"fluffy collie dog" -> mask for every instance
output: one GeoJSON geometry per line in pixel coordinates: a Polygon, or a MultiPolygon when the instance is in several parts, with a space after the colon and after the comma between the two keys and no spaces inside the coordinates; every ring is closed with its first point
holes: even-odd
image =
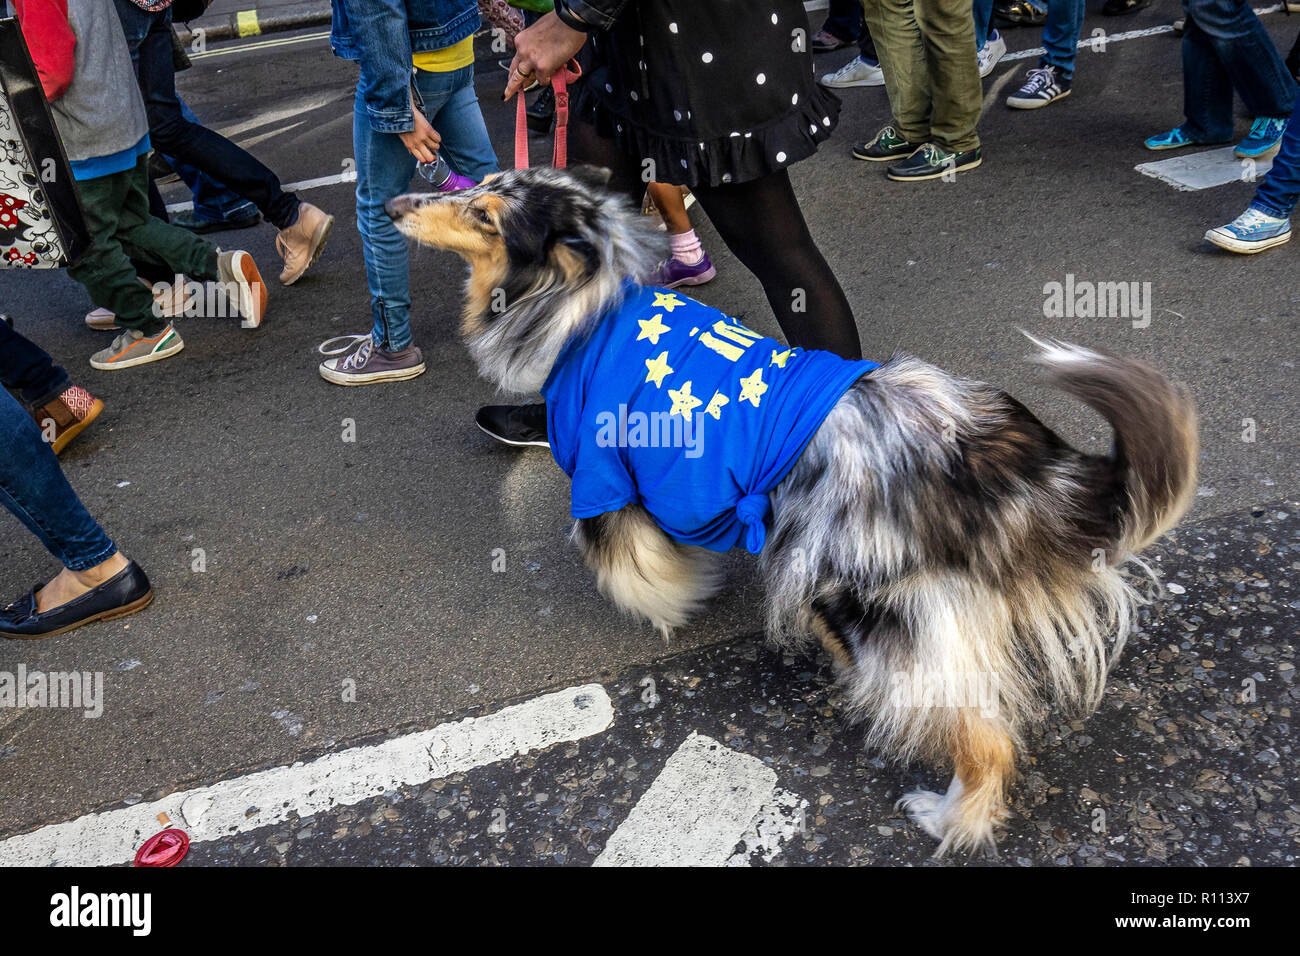
{"type": "MultiPolygon", "coordinates": [[[[1180,520],[1195,493],[1198,440],[1195,409],[1187,394],[1144,362],[1053,341],[1035,341],[1037,362],[1054,385],[1101,413],[1116,433],[1111,455],[1088,455],[1069,446],[1015,399],[989,384],[953,376],[912,356],[898,355],[857,379],[841,396],[770,497],[771,513],[761,554],[770,638],[786,646],[805,647],[814,637],[829,654],[872,746],[897,760],[921,759],[953,770],[946,794],[915,790],[900,801],[915,822],[940,842],[937,852],[993,847],[1024,733],[1052,703],[1079,715],[1095,708],[1143,597],[1124,569],[1141,551],[1180,520]]],[[[606,170],[537,168],[503,173],[463,193],[404,195],[387,208],[400,231],[420,243],[458,253],[470,264],[461,332],[482,376],[508,392],[539,391],[567,344],[589,335],[624,297],[627,278],[648,275],[661,255],[662,241],[623,200],[605,190],[606,170]]],[[[714,553],[672,539],[639,503],[576,521],[572,536],[606,597],[667,633],[687,620],[719,587],[714,553]]]]}

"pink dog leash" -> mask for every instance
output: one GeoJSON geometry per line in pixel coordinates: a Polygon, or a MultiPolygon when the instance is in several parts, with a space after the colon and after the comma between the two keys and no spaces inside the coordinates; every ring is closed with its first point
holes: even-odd
{"type": "MultiPolygon", "coordinates": [[[[569,92],[566,86],[581,77],[582,71],[576,60],[571,59],[563,68],[555,73],[550,80],[555,98],[556,125],[554,143],[553,165],[561,170],[567,166],[567,131],[569,108],[569,92]]],[[[515,129],[515,169],[525,169],[529,167],[528,132],[526,122],[526,106],[522,92],[517,94],[517,111],[515,129]]]]}

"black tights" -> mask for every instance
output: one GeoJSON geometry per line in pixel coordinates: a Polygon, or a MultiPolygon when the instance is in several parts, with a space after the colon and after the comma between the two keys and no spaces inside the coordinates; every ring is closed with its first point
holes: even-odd
{"type": "MultiPolygon", "coordinates": [[[[861,344],[852,311],[844,293],[809,232],[786,171],[780,171],[750,182],[693,188],[694,194],[727,247],[759,280],[787,341],[797,347],[830,351],[851,359],[861,358],[861,344]]],[[[628,195],[639,207],[645,188],[636,159],[621,152],[613,140],[600,137],[593,125],[574,119],[569,126],[569,160],[607,167],[612,171],[610,189],[628,195]]]]}

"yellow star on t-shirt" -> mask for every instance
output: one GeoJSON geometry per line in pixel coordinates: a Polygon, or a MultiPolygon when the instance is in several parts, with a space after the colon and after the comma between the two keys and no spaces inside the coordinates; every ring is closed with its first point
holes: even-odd
{"type": "Polygon", "coordinates": [[[687,380],[679,390],[670,389],[669,394],[673,402],[670,415],[679,414],[685,419],[689,419],[695,408],[703,404],[701,400],[691,395],[691,381],[687,380]]]}
{"type": "Polygon", "coordinates": [[[778,366],[783,369],[787,360],[793,353],[793,349],[788,348],[782,351],[773,350],[770,363],[778,366]]]}
{"type": "Polygon", "coordinates": [[[645,361],[648,371],[646,382],[654,382],[657,388],[662,388],[663,379],[674,371],[667,363],[668,352],[664,350],[657,358],[645,361]]]}
{"type": "Polygon", "coordinates": [[[720,420],[720,414],[722,407],[729,403],[729,399],[720,392],[715,392],[704,412],[715,418],[715,420],[720,420]]]}
{"type": "Polygon", "coordinates": [[[670,313],[678,306],[683,306],[687,303],[680,299],[673,293],[664,293],[656,292],[652,308],[657,309],[661,308],[670,313]]]}
{"type": "Polygon", "coordinates": [[[740,396],[741,401],[749,400],[754,407],[758,407],[762,396],[769,388],[762,380],[762,368],[755,370],[751,376],[741,378],[742,390],[740,396]]]}
{"type": "Polygon", "coordinates": [[[641,330],[635,341],[643,339],[649,339],[652,345],[657,345],[659,336],[671,330],[671,328],[666,326],[662,323],[662,314],[655,314],[650,320],[637,320],[641,330]]]}

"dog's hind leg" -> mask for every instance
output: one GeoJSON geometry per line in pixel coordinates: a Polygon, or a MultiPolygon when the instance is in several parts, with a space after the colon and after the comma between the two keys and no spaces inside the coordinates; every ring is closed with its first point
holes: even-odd
{"type": "Polygon", "coordinates": [[[954,717],[950,746],[955,772],[947,792],[943,795],[921,789],[905,795],[898,803],[922,829],[940,841],[936,857],[950,850],[967,851],[979,848],[996,849],[994,827],[1004,821],[1006,793],[1015,773],[1015,746],[1011,733],[1000,718],[986,716],[976,709],[962,708],[954,717]]]}
{"type": "Polygon", "coordinates": [[[720,578],[715,556],[706,550],[679,544],[661,530],[642,506],[630,505],[618,511],[576,520],[572,535],[586,563],[595,573],[599,590],[622,610],[647,618],[669,640],[673,629],[685,623],[719,588],[720,578]]]}

